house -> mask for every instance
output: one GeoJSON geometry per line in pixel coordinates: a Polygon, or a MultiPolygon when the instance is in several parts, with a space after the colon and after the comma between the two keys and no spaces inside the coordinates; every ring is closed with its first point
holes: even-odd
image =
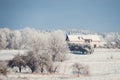
{"type": "Polygon", "coordinates": [[[100,39],[98,35],[67,35],[66,37],[66,41],[70,44],[89,44],[93,46],[94,48],[99,47],[100,43],[100,39]]]}

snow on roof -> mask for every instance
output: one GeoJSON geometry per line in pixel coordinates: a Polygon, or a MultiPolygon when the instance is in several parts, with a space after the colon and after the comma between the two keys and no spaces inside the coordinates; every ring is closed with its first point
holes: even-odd
{"type": "Polygon", "coordinates": [[[97,35],[68,35],[69,42],[70,41],[84,41],[84,39],[91,39],[93,41],[100,41],[100,37],[97,35]]]}
{"type": "Polygon", "coordinates": [[[83,37],[76,35],[68,35],[69,42],[70,41],[84,41],[83,37]]]}

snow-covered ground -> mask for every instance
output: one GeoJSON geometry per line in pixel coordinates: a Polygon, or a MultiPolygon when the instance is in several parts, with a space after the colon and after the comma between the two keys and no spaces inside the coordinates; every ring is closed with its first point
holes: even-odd
{"type": "Polygon", "coordinates": [[[19,54],[23,54],[28,50],[0,50],[0,60],[8,60],[12,59],[15,55],[19,54]]]}
{"type": "MultiPolygon", "coordinates": [[[[50,75],[51,74],[40,75],[42,74],[37,73],[31,74],[30,72],[29,74],[21,73],[8,74],[7,77],[1,76],[0,79],[10,80],[14,80],[18,79],[23,80],[120,80],[120,50],[116,49],[95,49],[95,52],[94,53],[90,55],[86,55],[76,54],[68,53],[68,60],[67,60],[63,62],[61,62],[60,66],[59,73],[50,75]],[[71,65],[72,66],[75,62],[76,64],[76,62],[90,66],[89,67],[90,75],[88,76],[80,76],[79,78],[74,74],[73,74],[71,65]]],[[[2,50],[1,52],[0,50],[0,60],[6,60],[10,59],[15,55],[19,53],[24,53],[24,51],[17,51],[15,50],[11,51],[7,50],[9,51],[2,50]]]]}

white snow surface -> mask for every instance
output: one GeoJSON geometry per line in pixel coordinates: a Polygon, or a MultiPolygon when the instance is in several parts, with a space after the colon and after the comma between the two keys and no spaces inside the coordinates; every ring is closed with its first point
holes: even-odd
{"type": "MultiPolygon", "coordinates": [[[[120,80],[120,50],[118,49],[95,49],[95,52],[93,54],[89,55],[76,54],[68,53],[68,56],[67,54],[68,59],[67,60],[63,62],[59,62],[60,66],[59,73],[53,74],[45,74],[43,75],[39,73],[32,73],[34,74],[28,73],[9,73],[6,78],[6,76],[2,76],[1,74],[0,79],[1,80],[120,80]],[[89,76],[85,76],[81,75],[80,77],[76,77],[76,74],[73,74],[72,69],[72,65],[76,62],[90,66],[89,67],[90,74],[89,76]]],[[[22,49],[21,52],[16,50],[1,50],[0,53],[0,60],[7,60],[11,59],[15,55],[19,53],[24,54],[24,52],[22,49]]]]}
{"type": "Polygon", "coordinates": [[[0,50],[0,60],[8,60],[12,59],[15,55],[20,54],[26,54],[24,53],[28,50],[0,50]]]}

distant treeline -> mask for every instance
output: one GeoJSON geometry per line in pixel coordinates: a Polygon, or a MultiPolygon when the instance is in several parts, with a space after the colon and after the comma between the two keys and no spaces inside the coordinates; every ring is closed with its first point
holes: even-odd
{"type": "Polygon", "coordinates": [[[83,35],[92,34],[96,34],[100,36],[101,40],[102,43],[103,41],[103,45],[101,45],[102,47],[113,48],[120,48],[120,33],[116,32],[102,33],[94,32],[87,30],[72,30],[74,29],[68,30],[64,30],[66,31],[60,30],[51,30],[47,31],[49,30],[45,31],[38,30],[31,28],[25,28],[21,30],[11,30],[7,28],[1,28],[0,31],[0,49],[31,49],[35,48],[33,46],[36,44],[44,44],[45,47],[47,47],[47,44],[48,46],[53,35],[53,33],[55,37],[63,40],[64,41],[65,41],[66,35],[67,34],[85,34],[83,35]]]}

